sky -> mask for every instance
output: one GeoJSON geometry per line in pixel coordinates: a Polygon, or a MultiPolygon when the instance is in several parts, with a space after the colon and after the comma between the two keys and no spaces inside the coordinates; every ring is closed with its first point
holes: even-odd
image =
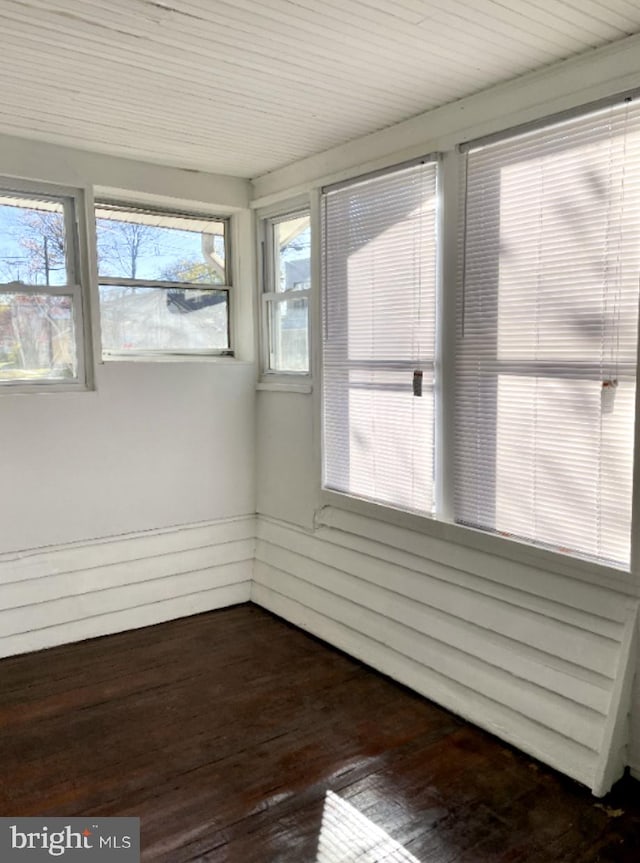
{"type": "MultiPolygon", "coordinates": [[[[43,231],[33,227],[41,217],[53,224],[63,216],[52,212],[39,212],[35,209],[0,204],[0,282],[22,281],[33,284],[46,284],[43,249],[43,231]],[[30,252],[29,244],[36,250],[30,252]],[[37,272],[32,271],[35,263],[37,272]]],[[[136,278],[159,280],[166,271],[186,260],[204,263],[200,233],[170,228],[142,226],[144,233],[136,263],[136,278]]],[[[103,261],[100,269],[103,276],[130,278],[131,273],[129,237],[138,226],[110,220],[98,220],[99,247],[103,253],[103,261]]],[[[68,278],[55,252],[55,244],[50,237],[48,245],[50,265],[49,285],[64,285],[68,278]]],[[[224,258],[224,243],[222,237],[215,237],[216,254],[224,258]]]]}

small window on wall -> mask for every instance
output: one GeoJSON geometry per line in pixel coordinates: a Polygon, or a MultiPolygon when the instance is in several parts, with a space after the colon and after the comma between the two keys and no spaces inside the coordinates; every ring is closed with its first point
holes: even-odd
{"type": "Polygon", "coordinates": [[[3,389],[64,388],[85,385],[83,330],[83,301],[78,259],[79,241],[77,236],[76,199],[75,194],[51,194],[26,184],[22,190],[0,190],[0,385],[3,389]]]}
{"type": "Polygon", "coordinates": [[[231,355],[229,316],[228,225],[227,220],[103,203],[96,205],[97,246],[103,355],[107,358],[134,355],[231,355]]]}
{"type": "Polygon", "coordinates": [[[310,217],[308,212],[300,212],[266,220],[265,225],[263,316],[264,371],[268,373],[301,374],[308,375],[310,370],[309,349],[310,244],[310,217]]]}

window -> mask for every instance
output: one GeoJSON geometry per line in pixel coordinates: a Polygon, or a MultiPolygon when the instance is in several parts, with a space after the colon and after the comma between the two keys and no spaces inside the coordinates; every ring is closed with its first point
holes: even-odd
{"type": "Polygon", "coordinates": [[[467,157],[467,195],[464,287],[458,311],[455,498],[458,521],[623,567],[629,566],[640,233],[640,108],[627,104],[471,150],[467,157]]]}
{"type": "Polygon", "coordinates": [[[324,487],[431,515],[434,505],[434,372],[436,273],[436,162],[422,162],[402,169],[325,190],[323,198],[323,375],[324,487]]]}
{"type": "Polygon", "coordinates": [[[4,388],[66,388],[86,385],[83,331],[83,297],[80,274],[77,195],[62,190],[19,183],[15,188],[0,189],[0,386],[4,388]]]}
{"type": "Polygon", "coordinates": [[[105,357],[115,356],[173,354],[202,355],[230,355],[228,237],[227,222],[221,219],[152,210],[109,203],[98,203],[96,210],[97,245],[103,353],[105,357]]]}
{"type": "MultiPolygon", "coordinates": [[[[469,145],[449,157],[463,166],[465,200],[459,233],[462,265],[457,288],[452,255],[443,260],[441,303],[436,300],[436,162],[413,166],[326,189],[323,195],[323,488],[620,568],[629,570],[640,269],[640,106],[629,101],[530,131],[469,145]],[[436,361],[435,344],[445,353],[436,361]],[[440,431],[434,446],[434,424],[440,431]]],[[[445,175],[446,201],[455,199],[456,170],[445,175]]]]}
{"type": "Polygon", "coordinates": [[[308,212],[304,211],[265,220],[264,269],[264,289],[262,302],[263,342],[265,348],[264,369],[266,373],[285,373],[308,374],[310,370],[309,349],[309,301],[311,281],[310,264],[310,217],[308,212]]]}

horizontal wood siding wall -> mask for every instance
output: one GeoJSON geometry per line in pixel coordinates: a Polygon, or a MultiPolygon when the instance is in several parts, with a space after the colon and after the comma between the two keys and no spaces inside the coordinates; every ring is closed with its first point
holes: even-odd
{"type": "Polygon", "coordinates": [[[631,714],[631,745],[629,757],[629,763],[632,775],[640,781],[640,670],[636,668],[635,690],[632,703],[631,714]]]}
{"type": "Polygon", "coordinates": [[[312,532],[266,518],[259,518],[252,600],[304,628],[573,777],[602,795],[623,770],[628,736],[629,680],[634,664],[627,661],[635,625],[636,600],[596,586],[534,569],[347,513],[339,513],[312,532]]]}
{"type": "Polygon", "coordinates": [[[255,519],[253,515],[207,523],[32,550],[0,556],[0,656],[7,656],[110,633],[136,628],[249,600],[255,547],[255,519]]]}

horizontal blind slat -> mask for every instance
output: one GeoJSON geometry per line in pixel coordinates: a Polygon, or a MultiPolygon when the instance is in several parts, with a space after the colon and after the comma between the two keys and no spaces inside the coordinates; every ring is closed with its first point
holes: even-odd
{"type": "Polygon", "coordinates": [[[323,196],[323,361],[324,484],[326,488],[428,514],[433,509],[433,435],[434,413],[433,378],[435,331],[436,236],[436,162],[429,162],[327,190],[323,196]],[[421,371],[422,396],[414,395],[414,371],[421,371]]]}
{"type": "Polygon", "coordinates": [[[634,104],[612,108],[469,151],[467,158],[463,283],[458,302],[455,415],[455,507],[457,521],[626,568],[629,564],[633,436],[640,252],[640,109],[634,104]]]}

